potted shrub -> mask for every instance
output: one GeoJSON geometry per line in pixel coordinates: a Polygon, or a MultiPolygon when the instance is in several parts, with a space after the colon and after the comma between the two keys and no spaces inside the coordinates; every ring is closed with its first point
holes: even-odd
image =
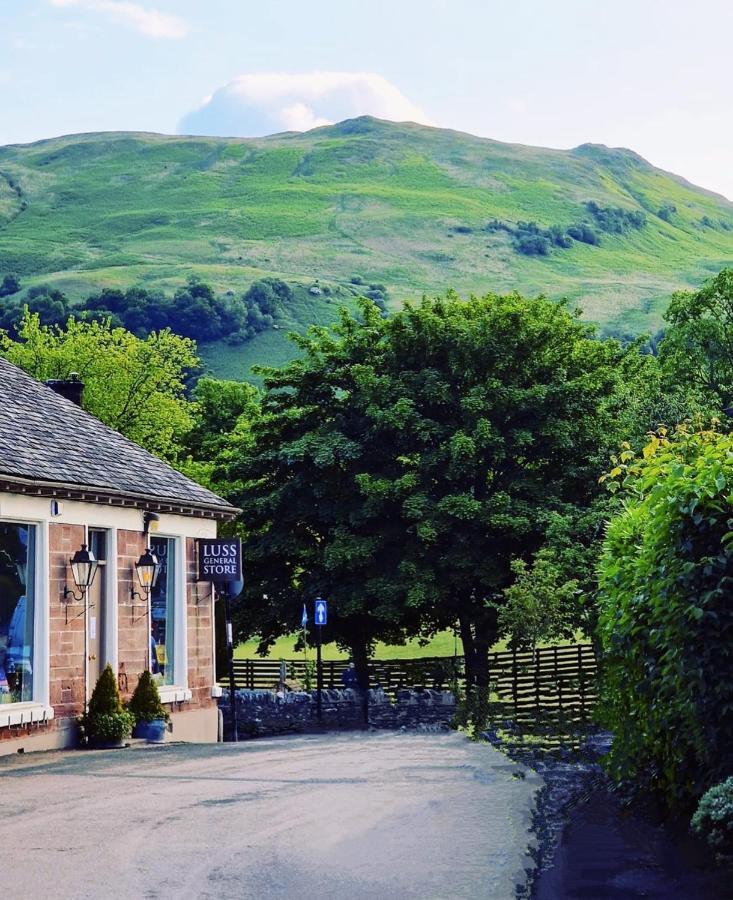
{"type": "Polygon", "coordinates": [[[134,717],[122,705],[116,678],[109,663],[100,675],[89,702],[88,709],[79,721],[81,741],[83,745],[99,748],[117,748],[123,746],[124,739],[129,737],[134,723],[134,717]]]}
{"type": "Polygon", "coordinates": [[[129,703],[128,708],[135,720],[134,736],[144,738],[153,743],[163,743],[165,739],[165,733],[169,715],[162,703],[157,686],[150,672],[146,670],[140,674],[138,682],[129,703]]]}

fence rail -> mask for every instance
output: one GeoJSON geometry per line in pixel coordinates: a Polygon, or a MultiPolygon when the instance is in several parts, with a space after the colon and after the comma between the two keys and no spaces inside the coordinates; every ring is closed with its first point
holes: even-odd
{"type": "MultiPolygon", "coordinates": [[[[490,697],[493,716],[507,718],[521,726],[530,722],[547,721],[548,725],[569,725],[587,722],[597,699],[597,663],[591,643],[565,646],[545,647],[527,651],[503,651],[489,654],[490,697]]],[[[370,662],[370,685],[382,687],[390,695],[401,688],[417,685],[439,689],[450,687],[456,681],[465,682],[465,663],[463,657],[432,657],[416,659],[375,660],[370,662]]],[[[281,677],[281,661],[249,659],[234,661],[235,682],[238,687],[252,689],[270,689],[276,687],[281,677]]],[[[323,683],[325,688],[342,687],[342,674],[348,663],[344,661],[323,661],[323,683]]],[[[283,660],[288,678],[302,683],[306,682],[306,665],[302,659],[283,660]]]]}

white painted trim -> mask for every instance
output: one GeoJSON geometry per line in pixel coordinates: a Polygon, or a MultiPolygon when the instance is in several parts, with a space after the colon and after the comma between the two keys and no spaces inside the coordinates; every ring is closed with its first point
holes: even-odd
{"type": "Polygon", "coordinates": [[[187,688],[183,688],[175,686],[158,686],[161,702],[165,704],[177,702],[186,702],[191,700],[192,696],[192,691],[187,688]]]}
{"type": "MultiPolygon", "coordinates": [[[[56,523],[88,526],[95,528],[116,528],[139,532],[143,532],[143,511],[139,509],[117,507],[64,499],[62,512],[60,516],[51,517],[51,498],[36,497],[8,492],[0,494],[0,516],[11,521],[33,521],[49,520],[56,523]]],[[[159,513],[159,521],[152,524],[158,528],[152,534],[195,537],[216,537],[217,525],[216,520],[163,513],[159,513]]]]}
{"type": "Polygon", "coordinates": [[[50,702],[50,583],[49,562],[50,550],[48,521],[36,523],[36,538],[35,545],[36,555],[35,568],[34,637],[33,660],[33,702],[47,706],[50,702]]]}
{"type": "Polygon", "coordinates": [[[104,647],[106,660],[112,668],[113,672],[118,673],[119,648],[118,643],[118,628],[119,616],[122,609],[120,605],[118,578],[118,530],[115,526],[107,530],[108,549],[107,554],[105,596],[105,624],[104,647]]]}
{"type": "Polygon", "coordinates": [[[214,684],[211,689],[211,697],[215,699],[221,697],[223,693],[223,689],[221,685],[214,684]]]}
{"type": "Polygon", "coordinates": [[[174,663],[173,680],[176,685],[188,685],[188,646],[187,585],[186,576],[187,572],[186,543],[185,538],[175,536],[175,567],[174,634],[174,663]]]}
{"type": "Polygon", "coordinates": [[[30,724],[49,721],[54,718],[54,712],[53,708],[47,705],[39,703],[13,703],[15,704],[0,705],[0,727],[5,727],[30,724]]]}

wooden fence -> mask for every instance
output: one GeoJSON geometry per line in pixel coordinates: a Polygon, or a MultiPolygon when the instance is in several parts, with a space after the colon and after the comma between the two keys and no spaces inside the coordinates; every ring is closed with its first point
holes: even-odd
{"type": "MultiPolygon", "coordinates": [[[[490,697],[492,718],[510,720],[521,727],[543,721],[555,728],[588,722],[597,698],[596,678],[597,672],[596,658],[591,644],[577,644],[568,646],[546,647],[525,651],[507,651],[491,653],[489,657],[490,697]]],[[[464,657],[432,657],[418,659],[376,660],[370,662],[370,685],[381,687],[391,695],[401,688],[416,685],[437,689],[448,688],[457,680],[463,684],[465,680],[464,657]]],[[[275,687],[280,679],[282,662],[275,660],[235,660],[235,682],[238,687],[253,689],[269,689],[275,687]]],[[[323,666],[323,683],[325,688],[342,687],[342,674],[348,663],[344,661],[324,661],[323,666]]],[[[284,661],[288,677],[303,684],[306,679],[306,667],[302,659],[284,661]]]]}
{"type": "MultiPolygon", "coordinates": [[[[457,678],[463,679],[463,659],[459,657],[435,657],[430,658],[378,661],[370,661],[369,669],[371,687],[381,686],[387,693],[394,693],[397,689],[418,684],[426,687],[447,688],[457,678]]],[[[250,659],[234,661],[235,683],[238,687],[253,689],[271,689],[280,682],[282,662],[284,663],[287,677],[303,684],[306,679],[306,665],[302,659],[277,660],[250,659]]],[[[342,674],[348,665],[348,661],[323,661],[323,688],[339,688],[343,686],[342,674]]],[[[312,679],[316,677],[313,668],[312,679]]],[[[227,681],[222,678],[222,685],[227,681]]]]}
{"type": "Polygon", "coordinates": [[[492,718],[506,718],[521,728],[533,728],[543,723],[551,730],[563,730],[585,724],[590,720],[597,697],[597,661],[591,644],[545,647],[527,651],[492,653],[489,660],[492,718]]]}

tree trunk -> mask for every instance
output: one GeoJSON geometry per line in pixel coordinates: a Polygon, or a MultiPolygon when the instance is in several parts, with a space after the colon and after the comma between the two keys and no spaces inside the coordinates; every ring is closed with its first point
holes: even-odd
{"type": "Polygon", "coordinates": [[[481,626],[472,624],[466,619],[459,619],[460,632],[464,650],[466,673],[466,688],[468,694],[475,688],[486,688],[489,684],[488,652],[495,642],[496,638],[496,632],[489,622],[481,626]]]}
{"type": "Polygon", "coordinates": [[[466,687],[466,693],[470,694],[476,685],[476,672],[475,649],[474,638],[470,623],[467,619],[459,618],[459,629],[463,646],[465,665],[466,687]]]}

